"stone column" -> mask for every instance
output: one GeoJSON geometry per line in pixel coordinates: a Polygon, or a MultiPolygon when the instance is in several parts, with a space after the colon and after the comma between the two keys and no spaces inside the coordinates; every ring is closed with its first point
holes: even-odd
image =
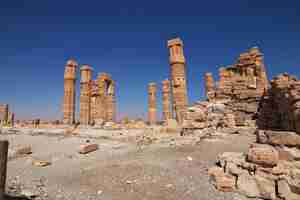
{"type": "Polygon", "coordinates": [[[98,90],[98,84],[97,80],[93,80],[92,82],[91,80],[91,87],[90,85],[91,93],[91,118],[90,123],[94,124],[97,117],[97,112],[98,112],[97,108],[97,104],[98,90]]]}
{"type": "Polygon", "coordinates": [[[107,87],[106,81],[109,77],[108,74],[104,73],[100,73],[102,74],[99,74],[97,79],[98,81],[98,95],[96,99],[97,109],[96,124],[101,124],[106,121],[106,107],[107,109],[106,102],[106,85],[107,87]]]}
{"type": "Polygon", "coordinates": [[[162,81],[162,96],[163,100],[162,98],[163,110],[163,120],[166,121],[167,121],[167,120],[172,118],[171,114],[170,105],[170,82],[167,78],[166,80],[162,81]]]}
{"type": "Polygon", "coordinates": [[[215,85],[214,80],[212,74],[213,73],[205,73],[205,78],[204,76],[205,82],[205,92],[208,99],[209,100],[213,100],[215,96],[215,85]]]}
{"type": "Polygon", "coordinates": [[[184,111],[185,111],[188,104],[187,91],[186,76],[186,72],[185,59],[183,51],[183,42],[179,39],[181,38],[174,38],[176,39],[169,40],[168,43],[169,53],[170,55],[169,60],[171,68],[171,83],[173,106],[173,111],[175,111],[176,116],[176,120],[180,123],[182,123],[183,119],[184,111]]]}
{"type": "Polygon", "coordinates": [[[156,104],[156,96],[157,88],[155,83],[149,83],[148,88],[148,120],[150,124],[150,125],[154,125],[156,122],[156,115],[157,111],[156,104]]]}
{"type": "Polygon", "coordinates": [[[115,109],[115,82],[112,80],[110,80],[108,84],[107,90],[106,103],[106,120],[109,121],[115,121],[115,109]]]}
{"type": "Polygon", "coordinates": [[[71,59],[69,61],[68,59],[66,66],[65,65],[64,80],[64,93],[63,112],[63,122],[66,124],[74,124],[75,122],[75,101],[76,81],[76,70],[78,66],[77,62],[75,60],[71,59]]]}
{"type": "Polygon", "coordinates": [[[91,67],[87,65],[83,65],[80,70],[81,72],[81,83],[80,92],[80,124],[85,125],[86,125],[90,124],[91,114],[91,87],[90,89],[91,83],[92,73],[92,69],[91,67]]]}

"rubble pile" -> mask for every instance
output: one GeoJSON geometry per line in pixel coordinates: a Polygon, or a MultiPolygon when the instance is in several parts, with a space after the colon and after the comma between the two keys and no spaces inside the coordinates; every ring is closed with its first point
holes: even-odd
{"type": "Polygon", "coordinates": [[[295,200],[300,199],[300,136],[294,132],[270,131],[264,131],[260,130],[256,132],[257,136],[257,143],[252,144],[246,154],[235,152],[226,152],[218,156],[217,166],[210,168],[209,173],[217,189],[225,192],[232,191],[236,191],[248,197],[267,199],[275,199],[279,198],[289,200],[295,200]]]}

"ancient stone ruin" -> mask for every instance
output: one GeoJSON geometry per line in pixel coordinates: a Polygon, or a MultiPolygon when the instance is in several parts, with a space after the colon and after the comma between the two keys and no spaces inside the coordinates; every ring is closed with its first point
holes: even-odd
{"type": "MultiPolygon", "coordinates": [[[[237,125],[249,125],[248,120],[252,120],[258,128],[256,132],[256,143],[251,144],[247,153],[227,152],[220,155],[217,161],[217,166],[210,168],[209,173],[216,188],[224,192],[235,191],[251,198],[295,200],[300,199],[300,130],[299,126],[300,122],[300,81],[296,78],[285,73],[277,76],[268,84],[261,57],[259,57],[259,62],[249,62],[255,63],[254,74],[252,71],[247,84],[240,85],[232,79],[231,93],[224,92],[218,93],[218,87],[215,89],[212,78],[210,74],[205,74],[207,95],[209,100],[201,111],[212,106],[211,102],[217,103],[219,99],[223,100],[227,100],[223,105],[224,110],[229,110],[234,116],[234,120],[237,125]],[[237,87],[242,87],[243,91],[235,92],[237,87]]],[[[259,50],[256,48],[249,51],[250,55],[260,55],[259,50]]],[[[221,68],[221,74],[225,77],[232,77],[227,74],[221,68]]],[[[224,78],[221,85],[231,85],[223,82],[227,78],[224,78]]]]}
{"type": "Polygon", "coordinates": [[[261,99],[268,90],[268,81],[263,60],[263,55],[257,47],[253,47],[247,52],[240,55],[236,63],[227,67],[221,67],[219,70],[219,81],[215,82],[211,73],[206,73],[204,77],[205,81],[205,87],[207,99],[206,101],[198,102],[193,106],[189,107],[185,116],[184,123],[185,127],[194,128],[204,128],[214,126],[214,127],[223,126],[227,127],[238,126],[256,126],[256,122],[258,109],[261,99]]]}
{"type": "MultiPolygon", "coordinates": [[[[167,122],[175,117],[176,121],[180,124],[183,122],[184,116],[186,112],[186,109],[188,105],[187,90],[186,75],[186,64],[183,49],[183,43],[180,38],[176,38],[168,41],[169,54],[170,72],[170,80],[166,79],[167,80],[162,81],[162,86],[163,122],[167,122]]],[[[154,115],[150,113],[150,107],[148,108],[148,119],[150,122],[150,116],[154,115]]],[[[153,120],[149,123],[153,125],[153,120]]],[[[148,101],[149,106],[151,105],[148,101]]],[[[150,101],[150,97],[149,100],[150,101]]]]}
{"type": "Polygon", "coordinates": [[[259,117],[257,121],[259,128],[266,129],[279,130],[294,131],[300,134],[300,80],[293,76],[291,76],[285,73],[277,76],[271,81],[271,87],[260,103],[259,117]]]}
{"type": "MultiPolygon", "coordinates": [[[[88,65],[82,65],[80,69],[81,80],[80,81],[80,117],[79,121],[81,125],[95,125],[93,124],[101,125],[105,122],[111,122],[115,121],[116,108],[115,93],[115,83],[109,74],[103,73],[99,74],[96,80],[92,80],[92,73],[93,69],[88,65]]],[[[63,122],[70,125],[75,123],[76,85],[76,76],[78,64],[75,60],[72,59],[67,62],[65,69],[64,84],[64,103],[63,108],[64,118],[63,122]]]]}

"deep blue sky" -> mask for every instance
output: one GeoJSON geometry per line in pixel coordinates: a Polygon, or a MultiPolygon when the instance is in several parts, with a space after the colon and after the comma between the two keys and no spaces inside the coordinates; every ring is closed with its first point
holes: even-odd
{"type": "MultiPolygon", "coordinates": [[[[116,81],[117,92],[118,112],[120,116],[128,115],[132,117],[146,116],[147,110],[147,82],[160,82],[169,76],[168,51],[166,47],[167,40],[175,36],[181,37],[185,45],[184,49],[187,62],[189,98],[190,103],[204,97],[204,84],[202,79],[205,72],[210,71],[217,75],[218,67],[233,63],[240,53],[253,46],[259,46],[265,55],[265,61],[269,78],[281,72],[288,72],[300,77],[300,1],[278,0],[269,1],[257,0],[223,1],[219,0],[201,1],[151,0],[153,1],[133,0],[108,1],[100,0],[95,1],[87,0],[74,1],[38,0],[12,0],[0,2],[0,65],[1,69],[0,84],[0,102],[9,103],[19,118],[61,119],[62,115],[60,110],[63,96],[63,75],[65,62],[70,57],[75,57],[80,64],[89,64],[95,69],[94,78],[98,72],[109,72],[116,81]]],[[[161,103],[159,96],[159,108],[161,103]]]]}

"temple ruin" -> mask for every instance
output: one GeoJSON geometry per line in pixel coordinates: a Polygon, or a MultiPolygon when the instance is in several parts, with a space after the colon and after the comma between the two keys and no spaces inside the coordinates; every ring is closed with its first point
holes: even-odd
{"type": "Polygon", "coordinates": [[[169,61],[171,68],[171,72],[170,76],[171,80],[171,88],[172,96],[173,112],[175,112],[176,120],[180,123],[182,123],[185,110],[188,104],[187,92],[186,75],[186,64],[184,55],[183,50],[183,43],[180,38],[176,38],[168,41],[169,55],[169,61]]]}
{"type": "MultiPolygon", "coordinates": [[[[111,121],[115,121],[116,110],[115,89],[115,83],[109,74],[103,73],[99,74],[96,80],[92,80],[92,68],[88,65],[82,65],[80,69],[80,74],[81,78],[80,83],[80,102],[79,100],[80,108],[80,117],[79,121],[81,125],[95,125],[93,124],[101,125],[105,122],[111,121]]],[[[63,108],[64,118],[63,122],[70,125],[75,123],[75,109],[76,101],[75,97],[76,93],[76,73],[78,65],[76,61],[71,59],[67,63],[65,68],[64,83],[64,103],[63,108]]]]}
{"type": "Polygon", "coordinates": [[[157,88],[156,83],[149,83],[148,88],[148,120],[150,125],[154,125],[157,121],[157,109],[156,96],[157,88]]]}

